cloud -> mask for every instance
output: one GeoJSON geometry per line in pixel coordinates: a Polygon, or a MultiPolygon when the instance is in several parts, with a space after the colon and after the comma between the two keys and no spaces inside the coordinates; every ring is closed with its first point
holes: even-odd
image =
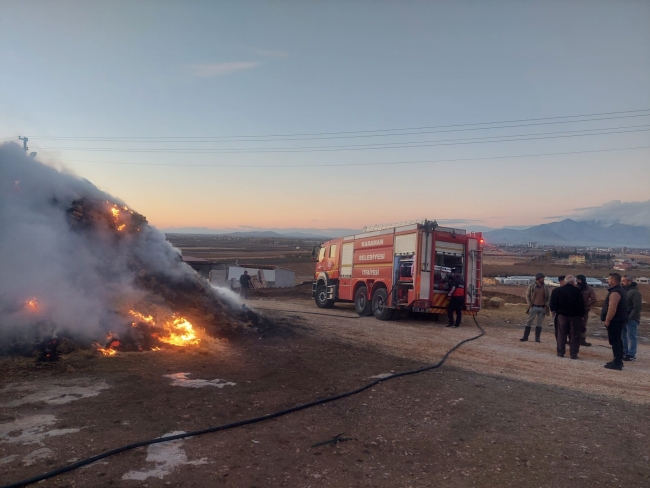
{"type": "Polygon", "coordinates": [[[459,219],[439,219],[436,221],[440,224],[471,224],[475,223],[484,222],[484,220],[459,219]]]}
{"type": "Polygon", "coordinates": [[[563,219],[567,217],[564,215],[559,215],[557,216],[552,216],[544,217],[544,219],[552,220],[559,219],[563,219]]]}
{"type": "Polygon", "coordinates": [[[619,200],[614,200],[597,207],[585,208],[572,218],[579,220],[597,220],[610,223],[617,222],[624,224],[650,227],[650,200],[634,202],[622,202],[619,200]]]}
{"type": "Polygon", "coordinates": [[[270,58],[281,58],[288,57],[289,53],[285,51],[281,50],[258,49],[254,49],[251,51],[260,56],[270,58]]]}
{"type": "Polygon", "coordinates": [[[575,208],[574,211],[579,212],[583,212],[588,210],[600,208],[599,206],[590,206],[592,207],[587,207],[575,208]]]}
{"type": "Polygon", "coordinates": [[[251,69],[262,63],[258,62],[229,62],[227,63],[207,63],[190,65],[189,67],[191,72],[194,76],[205,78],[217,77],[233,73],[239,71],[251,69]]]}

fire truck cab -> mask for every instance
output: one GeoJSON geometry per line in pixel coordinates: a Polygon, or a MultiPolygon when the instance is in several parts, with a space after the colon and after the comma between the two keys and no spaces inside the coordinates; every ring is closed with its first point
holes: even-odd
{"type": "Polygon", "coordinates": [[[483,239],[481,233],[468,233],[464,230],[439,226],[436,221],[419,220],[413,221],[364,227],[362,233],[328,241],[314,248],[311,259],[317,261],[312,288],[312,296],[319,308],[330,308],[337,302],[354,302],[357,313],[362,316],[373,314],[380,320],[390,320],[396,310],[402,309],[416,312],[436,314],[444,313],[448,304],[449,281],[453,270],[457,270],[465,282],[465,306],[462,314],[475,315],[481,308],[482,259],[483,239]]]}

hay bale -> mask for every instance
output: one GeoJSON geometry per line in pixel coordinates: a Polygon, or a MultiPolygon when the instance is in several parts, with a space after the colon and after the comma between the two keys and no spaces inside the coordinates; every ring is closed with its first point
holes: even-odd
{"type": "Polygon", "coordinates": [[[497,297],[493,297],[489,299],[488,305],[493,308],[500,308],[504,306],[506,302],[502,299],[497,297]]]}
{"type": "Polygon", "coordinates": [[[74,351],[78,350],[78,345],[73,341],[67,338],[61,338],[57,346],[57,352],[60,354],[68,354],[74,351]]]}

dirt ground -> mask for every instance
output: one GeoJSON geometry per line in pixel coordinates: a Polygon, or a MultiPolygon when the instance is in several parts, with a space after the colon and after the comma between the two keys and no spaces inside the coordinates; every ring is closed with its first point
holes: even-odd
{"type": "MultiPolygon", "coordinates": [[[[550,326],[545,329],[541,344],[519,342],[522,306],[512,305],[499,310],[484,310],[478,317],[487,335],[462,347],[439,369],[382,383],[361,394],[259,424],[127,452],[42,483],[54,487],[136,486],[331,487],[360,486],[385,487],[432,486],[474,487],[531,486],[650,486],[650,366],[649,325],[644,316],[639,359],[618,373],[601,368],[611,354],[598,326],[590,329],[593,346],[580,351],[581,361],[556,358],[550,326]],[[349,441],[312,447],[341,433],[349,441]]],[[[406,317],[388,323],[356,316],[348,304],[324,311],[316,308],[303,291],[293,295],[250,299],[249,305],[277,322],[275,332],[234,342],[205,341],[201,347],[99,357],[89,351],[74,352],[57,363],[36,365],[30,358],[0,359],[0,484],[16,481],[131,442],[217,425],[264,414],[362,386],[378,375],[411,369],[435,362],[455,343],[478,332],[468,319],[455,331],[433,321],[406,317]]]]}

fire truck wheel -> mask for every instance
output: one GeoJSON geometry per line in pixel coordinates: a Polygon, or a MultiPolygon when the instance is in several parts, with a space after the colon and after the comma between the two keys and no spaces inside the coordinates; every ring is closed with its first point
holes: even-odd
{"type": "Polygon", "coordinates": [[[315,301],[317,306],[320,308],[332,308],[334,304],[334,300],[327,300],[327,289],[325,285],[319,285],[316,289],[315,301]]]}
{"type": "Polygon", "coordinates": [[[390,320],[392,318],[394,310],[393,309],[382,307],[387,301],[388,294],[385,288],[380,288],[373,293],[372,302],[372,308],[374,316],[378,319],[384,321],[390,320]]]}
{"type": "Polygon", "coordinates": [[[372,311],[372,304],[368,297],[368,292],[366,286],[360,286],[355,295],[355,301],[354,299],[356,313],[361,316],[366,316],[371,315],[372,311]]]}

